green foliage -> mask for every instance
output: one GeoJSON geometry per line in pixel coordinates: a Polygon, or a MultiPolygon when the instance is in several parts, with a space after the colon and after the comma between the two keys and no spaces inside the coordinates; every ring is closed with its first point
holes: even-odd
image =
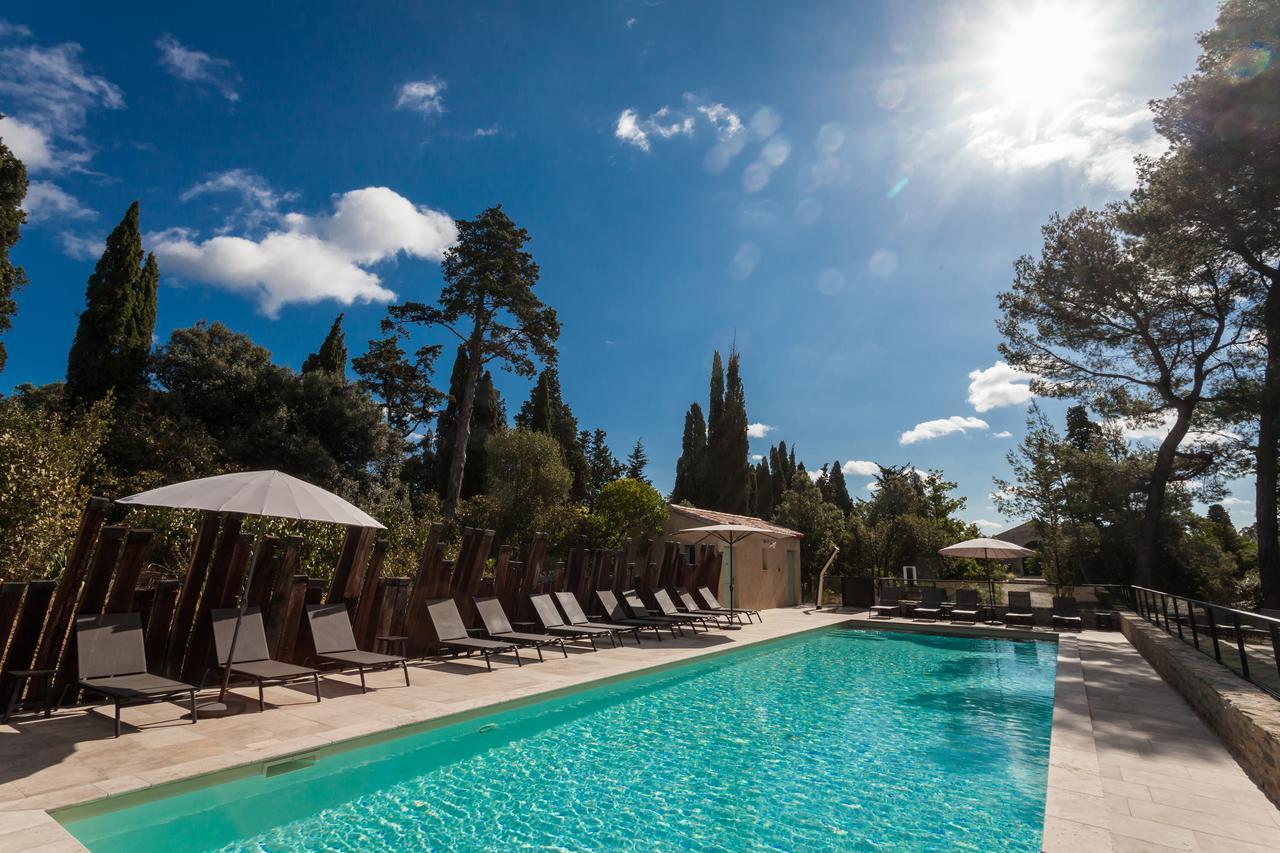
{"type": "MultiPolygon", "coordinates": [[[[9,256],[10,251],[20,238],[22,225],[26,223],[26,214],[21,206],[28,187],[27,173],[24,165],[1,140],[0,143],[0,336],[11,328],[12,318],[17,312],[16,294],[27,284],[27,277],[22,267],[13,264],[9,256]]],[[[0,371],[4,370],[7,354],[4,344],[0,341],[0,371]]]]}
{"type": "Polygon", "coordinates": [[[535,530],[535,520],[549,508],[567,502],[573,479],[572,474],[564,463],[559,446],[554,438],[544,433],[519,428],[491,436],[487,446],[489,495],[494,503],[495,517],[494,528],[502,541],[521,551],[526,548],[535,530]]]}
{"type": "Polygon", "coordinates": [[[624,468],[614,455],[606,442],[606,432],[597,428],[590,436],[584,429],[579,435],[579,443],[588,450],[586,452],[589,476],[587,500],[588,509],[592,507],[597,497],[606,485],[623,476],[624,468]]]}
{"type": "Polygon", "coordinates": [[[159,271],[154,256],[143,252],[139,223],[139,204],[135,201],[128,209],[123,219],[107,238],[105,250],[88,281],[85,310],[81,313],[75,337],[68,357],[67,392],[70,402],[76,405],[94,402],[113,392],[119,402],[130,402],[145,388],[147,361],[156,319],[159,271]]]}
{"type": "Polygon", "coordinates": [[[522,406],[515,418],[516,425],[523,429],[545,433],[556,439],[565,462],[573,476],[571,496],[576,502],[587,499],[591,490],[592,475],[585,445],[578,431],[578,422],[571,409],[563,399],[557,370],[553,367],[548,367],[540,373],[529,398],[522,406]]]}
{"type": "Polygon", "coordinates": [[[592,543],[598,547],[618,549],[627,537],[656,538],[662,531],[667,518],[667,505],[659,492],[646,482],[628,477],[610,483],[603,488],[591,512],[590,521],[592,543]]]}
{"type": "Polygon", "coordinates": [[[345,376],[348,353],[345,343],[345,334],[341,326],[344,314],[340,313],[335,320],[317,352],[307,356],[301,367],[302,374],[319,370],[340,376],[345,376]]]}
{"type": "Polygon", "coordinates": [[[641,439],[638,437],[626,461],[626,476],[645,485],[651,485],[651,481],[645,474],[645,469],[648,463],[648,458],[641,439]]]}
{"type": "Polygon", "coordinates": [[[713,354],[707,422],[703,425],[701,408],[695,403],[686,414],[681,456],[678,461],[671,499],[675,503],[688,502],[705,508],[743,514],[751,509],[751,493],[745,394],[740,375],[740,358],[736,351],[730,353],[727,379],[720,353],[713,354]]]}
{"type": "Polygon", "coordinates": [[[415,434],[431,420],[436,409],[445,396],[432,385],[435,361],[441,351],[440,345],[423,346],[416,351],[411,361],[401,346],[402,335],[389,328],[385,337],[370,341],[367,353],[352,360],[353,369],[360,378],[359,384],[380,401],[388,423],[405,440],[415,434]]]}
{"type": "MultiPolygon", "coordinates": [[[[491,435],[507,430],[506,406],[493,383],[491,374],[486,371],[478,378],[468,438],[468,449],[460,495],[468,497],[483,493],[486,489],[486,446],[491,435]]],[[[465,346],[459,345],[451,375],[448,402],[444,410],[438,415],[435,440],[435,485],[442,498],[446,495],[458,431],[459,415],[469,369],[469,362],[465,346]]]]}
{"type": "Polygon", "coordinates": [[[706,424],[701,407],[696,401],[690,407],[685,417],[681,454],[677,461],[673,488],[670,498],[672,503],[690,502],[696,504],[702,499],[701,489],[706,461],[707,435],[706,424]]]}
{"type": "Polygon", "coordinates": [[[841,538],[844,519],[838,507],[824,500],[818,487],[804,472],[798,472],[794,477],[790,487],[784,494],[775,512],[774,521],[783,526],[800,532],[804,537],[801,552],[801,571],[804,584],[811,585],[816,582],[818,573],[841,538]]]}
{"type": "Polygon", "coordinates": [[[20,398],[0,399],[0,531],[0,566],[4,567],[6,581],[52,576],[52,569],[63,561],[90,493],[84,481],[100,463],[100,449],[107,433],[112,402],[109,397],[68,417],[24,405],[20,398]]]}

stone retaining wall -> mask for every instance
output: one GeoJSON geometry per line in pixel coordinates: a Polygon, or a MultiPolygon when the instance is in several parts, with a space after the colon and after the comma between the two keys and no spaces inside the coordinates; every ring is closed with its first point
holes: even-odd
{"type": "Polygon", "coordinates": [[[1132,613],[1118,612],[1121,632],[1164,679],[1174,688],[1221,739],[1238,763],[1273,802],[1280,807],[1280,701],[1248,682],[1202,653],[1132,613]]]}

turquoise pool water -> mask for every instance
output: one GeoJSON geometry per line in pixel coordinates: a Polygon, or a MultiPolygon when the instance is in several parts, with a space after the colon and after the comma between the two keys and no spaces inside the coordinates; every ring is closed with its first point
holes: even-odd
{"type": "Polygon", "coordinates": [[[575,850],[907,849],[1038,850],[1046,785],[1056,650],[1052,643],[833,629],[725,655],[319,759],[314,766],[271,777],[254,776],[64,823],[92,851],[283,850],[483,850],[535,847],[575,850]]]}

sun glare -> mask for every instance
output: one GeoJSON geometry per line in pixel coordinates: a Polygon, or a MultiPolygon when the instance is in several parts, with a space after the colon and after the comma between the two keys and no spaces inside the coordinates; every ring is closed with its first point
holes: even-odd
{"type": "Polygon", "coordinates": [[[990,82],[1007,106],[1039,112],[1055,109],[1065,101],[1084,95],[1089,89],[1096,73],[1100,32],[1096,12],[1085,4],[1045,3],[1028,3],[1019,5],[993,21],[986,59],[990,67],[990,82]]]}

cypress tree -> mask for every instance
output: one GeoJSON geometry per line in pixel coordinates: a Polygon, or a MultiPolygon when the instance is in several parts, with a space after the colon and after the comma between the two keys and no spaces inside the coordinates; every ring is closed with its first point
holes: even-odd
{"type": "Polygon", "coordinates": [[[555,398],[558,394],[558,382],[552,369],[546,369],[541,372],[528,398],[517,414],[515,420],[517,426],[524,429],[554,435],[556,430],[555,398]]]}
{"type": "Polygon", "coordinates": [[[774,505],[772,475],[769,465],[769,458],[766,454],[762,456],[753,471],[754,481],[754,514],[758,517],[766,520],[771,518],[774,505]]]}
{"type": "Polygon", "coordinates": [[[647,454],[642,444],[642,440],[638,438],[632,450],[627,459],[626,470],[627,477],[648,485],[652,483],[644,472],[648,462],[647,454]]]}
{"type": "MultiPolygon", "coordinates": [[[[17,313],[16,293],[26,285],[27,278],[22,267],[13,265],[9,257],[9,251],[20,239],[21,226],[26,223],[26,215],[21,206],[27,192],[28,180],[24,164],[0,140],[0,335],[11,328],[12,318],[17,313]]],[[[4,344],[0,341],[0,371],[4,370],[7,354],[4,344]]]]}
{"type": "Polygon", "coordinates": [[[686,501],[697,504],[701,498],[702,471],[704,466],[707,446],[707,429],[702,410],[699,404],[695,402],[690,407],[685,417],[681,454],[677,461],[674,482],[670,500],[673,504],[686,501]]]}
{"type": "Polygon", "coordinates": [[[836,460],[832,465],[827,476],[827,489],[830,495],[829,500],[838,507],[847,515],[853,509],[853,502],[849,492],[840,461],[836,460]]]}
{"type": "Polygon", "coordinates": [[[72,403],[89,403],[101,399],[114,389],[119,399],[131,398],[146,385],[146,366],[155,324],[159,273],[154,254],[144,256],[139,226],[139,205],[135,200],[120,223],[107,238],[105,250],[88,281],[85,308],[80,317],[76,335],[69,354],[67,373],[67,395],[72,403]]]}
{"type": "MultiPolygon", "coordinates": [[[[722,429],[725,407],[725,383],[723,365],[719,350],[714,352],[710,383],[709,402],[707,417],[707,439],[709,447],[715,447],[718,443],[722,429]]],[[[715,489],[708,488],[710,494],[715,489]]]]}
{"type": "Polygon", "coordinates": [[[740,374],[740,355],[735,351],[731,351],[728,363],[725,393],[719,430],[715,439],[711,441],[711,465],[717,485],[715,509],[726,512],[741,513],[746,512],[749,475],[748,465],[749,441],[747,433],[748,425],[745,403],[745,393],[740,374]]]}
{"type": "Polygon", "coordinates": [[[585,429],[579,433],[579,442],[586,450],[589,472],[588,505],[592,506],[603,487],[621,476],[623,467],[612,453],[606,442],[606,432],[598,428],[590,435],[585,429]]]}
{"type": "Polygon", "coordinates": [[[303,362],[300,372],[305,373],[319,370],[339,376],[345,376],[348,353],[345,343],[345,335],[341,325],[344,315],[340,313],[334,321],[318,352],[310,355],[303,362]]]}

